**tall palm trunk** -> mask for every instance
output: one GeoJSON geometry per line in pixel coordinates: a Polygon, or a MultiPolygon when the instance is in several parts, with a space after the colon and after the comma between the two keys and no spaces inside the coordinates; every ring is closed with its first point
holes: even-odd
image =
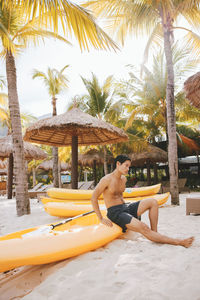
{"type": "MultiPolygon", "coordinates": [[[[58,147],[52,147],[53,157],[53,186],[55,187],[59,187],[59,183],[58,166],[58,147]]],[[[58,100],[54,97],[52,98],[53,112],[53,116],[57,115],[56,104],[56,100],[58,100]]]]}
{"type": "Polygon", "coordinates": [[[17,85],[16,70],[14,57],[10,51],[7,51],[6,58],[6,71],[8,87],[8,95],[10,115],[11,121],[12,133],[12,137],[14,152],[14,170],[16,190],[16,203],[17,215],[20,216],[30,213],[30,204],[28,194],[28,188],[27,175],[25,166],[24,149],[23,144],[21,123],[20,114],[19,101],[18,103],[17,85]]]}
{"type": "Polygon", "coordinates": [[[108,170],[107,155],[107,150],[106,146],[103,146],[104,156],[104,174],[107,175],[108,174],[108,170]]]}
{"type": "Polygon", "coordinates": [[[176,126],[175,112],[174,103],[174,74],[172,58],[172,54],[171,43],[170,39],[172,36],[172,20],[170,14],[168,14],[166,20],[163,19],[162,12],[161,15],[163,27],[164,39],[164,48],[167,65],[167,87],[166,92],[167,114],[167,121],[168,145],[168,159],[170,179],[171,202],[175,205],[179,205],[179,200],[178,179],[178,164],[177,149],[176,126]]]}
{"type": "Polygon", "coordinates": [[[12,199],[13,193],[12,187],[13,185],[13,169],[14,165],[13,160],[13,153],[10,153],[8,160],[7,178],[7,197],[8,199],[12,199]]]}

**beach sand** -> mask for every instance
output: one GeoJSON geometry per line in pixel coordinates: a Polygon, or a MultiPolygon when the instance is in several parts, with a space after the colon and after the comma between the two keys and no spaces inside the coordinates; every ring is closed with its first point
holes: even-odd
{"type": "MultiPolygon", "coordinates": [[[[127,299],[132,300],[190,300],[200,300],[200,215],[194,215],[186,216],[185,203],[186,196],[200,196],[200,193],[180,194],[180,206],[171,206],[171,199],[159,210],[159,221],[158,232],[176,238],[183,238],[195,235],[193,246],[187,249],[181,246],[163,245],[150,242],[138,233],[128,232],[104,247],[88,253],[63,261],[45,265],[21,267],[6,273],[0,273],[0,300],[22,299],[43,300],[43,299],[56,300],[68,299],[73,300],[80,300],[84,299],[91,300],[123,300],[127,299]]],[[[44,210],[42,204],[35,199],[31,199],[31,214],[20,217],[16,216],[15,200],[8,200],[2,197],[0,201],[0,236],[19,230],[56,221],[61,219],[48,215],[44,210]]],[[[146,212],[142,217],[142,221],[149,225],[148,215],[146,212]]]]}

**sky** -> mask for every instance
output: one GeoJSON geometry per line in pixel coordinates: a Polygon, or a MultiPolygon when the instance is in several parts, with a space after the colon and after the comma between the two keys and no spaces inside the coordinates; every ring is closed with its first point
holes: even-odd
{"type": "MultiPolygon", "coordinates": [[[[99,51],[92,49],[88,52],[84,50],[82,53],[77,42],[73,40],[73,46],[70,46],[60,41],[46,39],[45,42],[36,47],[30,47],[23,52],[20,56],[16,58],[17,80],[18,93],[21,112],[30,113],[37,117],[48,114],[52,114],[51,98],[48,94],[48,91],[42,80],[38,78],[32,79],[33,70],[36,69],[46,73],[48,68],[55,68],[58,70],[62,69],[65,65],[69,65],[64,74],[69,78],[69,88],[64,92],[58,96],[57,107],[57,113],[60,114],[66,111],[68,105],[74,95],[80,95],[86,92],[85,88],[80,76],[90,79],[92,71],[99,79],[102,84],[106,77],[112,75],[117,79],[123,79],[128,77],[128,71],[125,66],[128,64],[132,64],[139,67],[143,60],[143,54],[147,42],[147,38],[140,38],[128,37],[123,48],[122,46],[119,51],[115,52],[114,50],[108,51],[99,50],[99,51]]],[[[1,62],[1,70],[5,70],[5,64],[1,62]]]]}
{"type": "Polygon", "coordinates": [[[69,80],[69,88],[64,92],[58,96],[57,107],[57,113],[59,114],[64,112],[69,102],[74,95],[86,93],[86,91],[80,75],[90,80],[92,71],[99,79],[101,84],[109,75],[114,75],[115,78],[123,78],[127,76],[127,70],[126,65],[129,64],[139,65],[142,61],[144,48],[146,43],[145,39],[141,40],[137,40],[129,39],[123,48],[119,51],[115,52],[114,50],[108,51],[99,50],[99,51],[92,49],[88,52],[87,51],[81,52],[77,41],[72,47],[59,41],[50,40],[46,40],[45,44],[41,44],[37,47],[31,47],[25,50],[20,56],[16,58],[17,81],[19,100],[21,112],[28,112],[36,116],[40,116],[44,114],[52,113],[51,100],[46,87],[41,79],[37,78],[33,80],[32,78],[33,70],[36,69],[46,73],[48,68],[55,68],[58,70],[62,69],[66,64],[70,67],[66,69],[64,73],[69,80]]]}

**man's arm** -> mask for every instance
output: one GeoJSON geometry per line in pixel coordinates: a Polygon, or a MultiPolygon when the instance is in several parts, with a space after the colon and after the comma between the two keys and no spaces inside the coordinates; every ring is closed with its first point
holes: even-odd
{"type": "Polygon", "coordinates": [[[102,178],[96,187],[92,195],[91,199],[93,208],[98,217],[101,222],[102,223],[108,226],[113,226],[111,221],[103,217],[99,208],[98,199],[99,197],[104,191],[107,187],[108,186],[108,182],[106,178],[102,178]]]}

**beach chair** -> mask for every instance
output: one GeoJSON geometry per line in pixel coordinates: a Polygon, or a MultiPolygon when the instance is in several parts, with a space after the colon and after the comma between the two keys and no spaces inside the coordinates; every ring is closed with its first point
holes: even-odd
{"type": "Polygon", "coordinates": [[[35,191],[30,191],[28,192],[29,196],[29,198],[37,198],[39,194],[45,195],[48,189],[54,186],[52,185],[54,184],[48,184],[50,185],[44,184],[46,185],[43,185],[38,189],[35,191]]]}
{"type": "Polygon", "coordinates": [[[41,183],[36,184],[33,188],[28,190],[29,192],[33,192],[38,190],[40,188],[42,188],[40,187],[44,184],[40,182],[41,183]]]}
{"type": "Polygon", "coordinates": [[[94,181],[86,181],[88,182],[84,182],[84,183],[81,187],[80,189],[86,190],[91,189],[95,188],[94,187],[94,181]]]}
{"type": "Polygon", "coordinates": [[[86,183],[84,181],[80,181],[79,183],[78,181],[78,189],[82,189],[80,188],[86,183]]]}

